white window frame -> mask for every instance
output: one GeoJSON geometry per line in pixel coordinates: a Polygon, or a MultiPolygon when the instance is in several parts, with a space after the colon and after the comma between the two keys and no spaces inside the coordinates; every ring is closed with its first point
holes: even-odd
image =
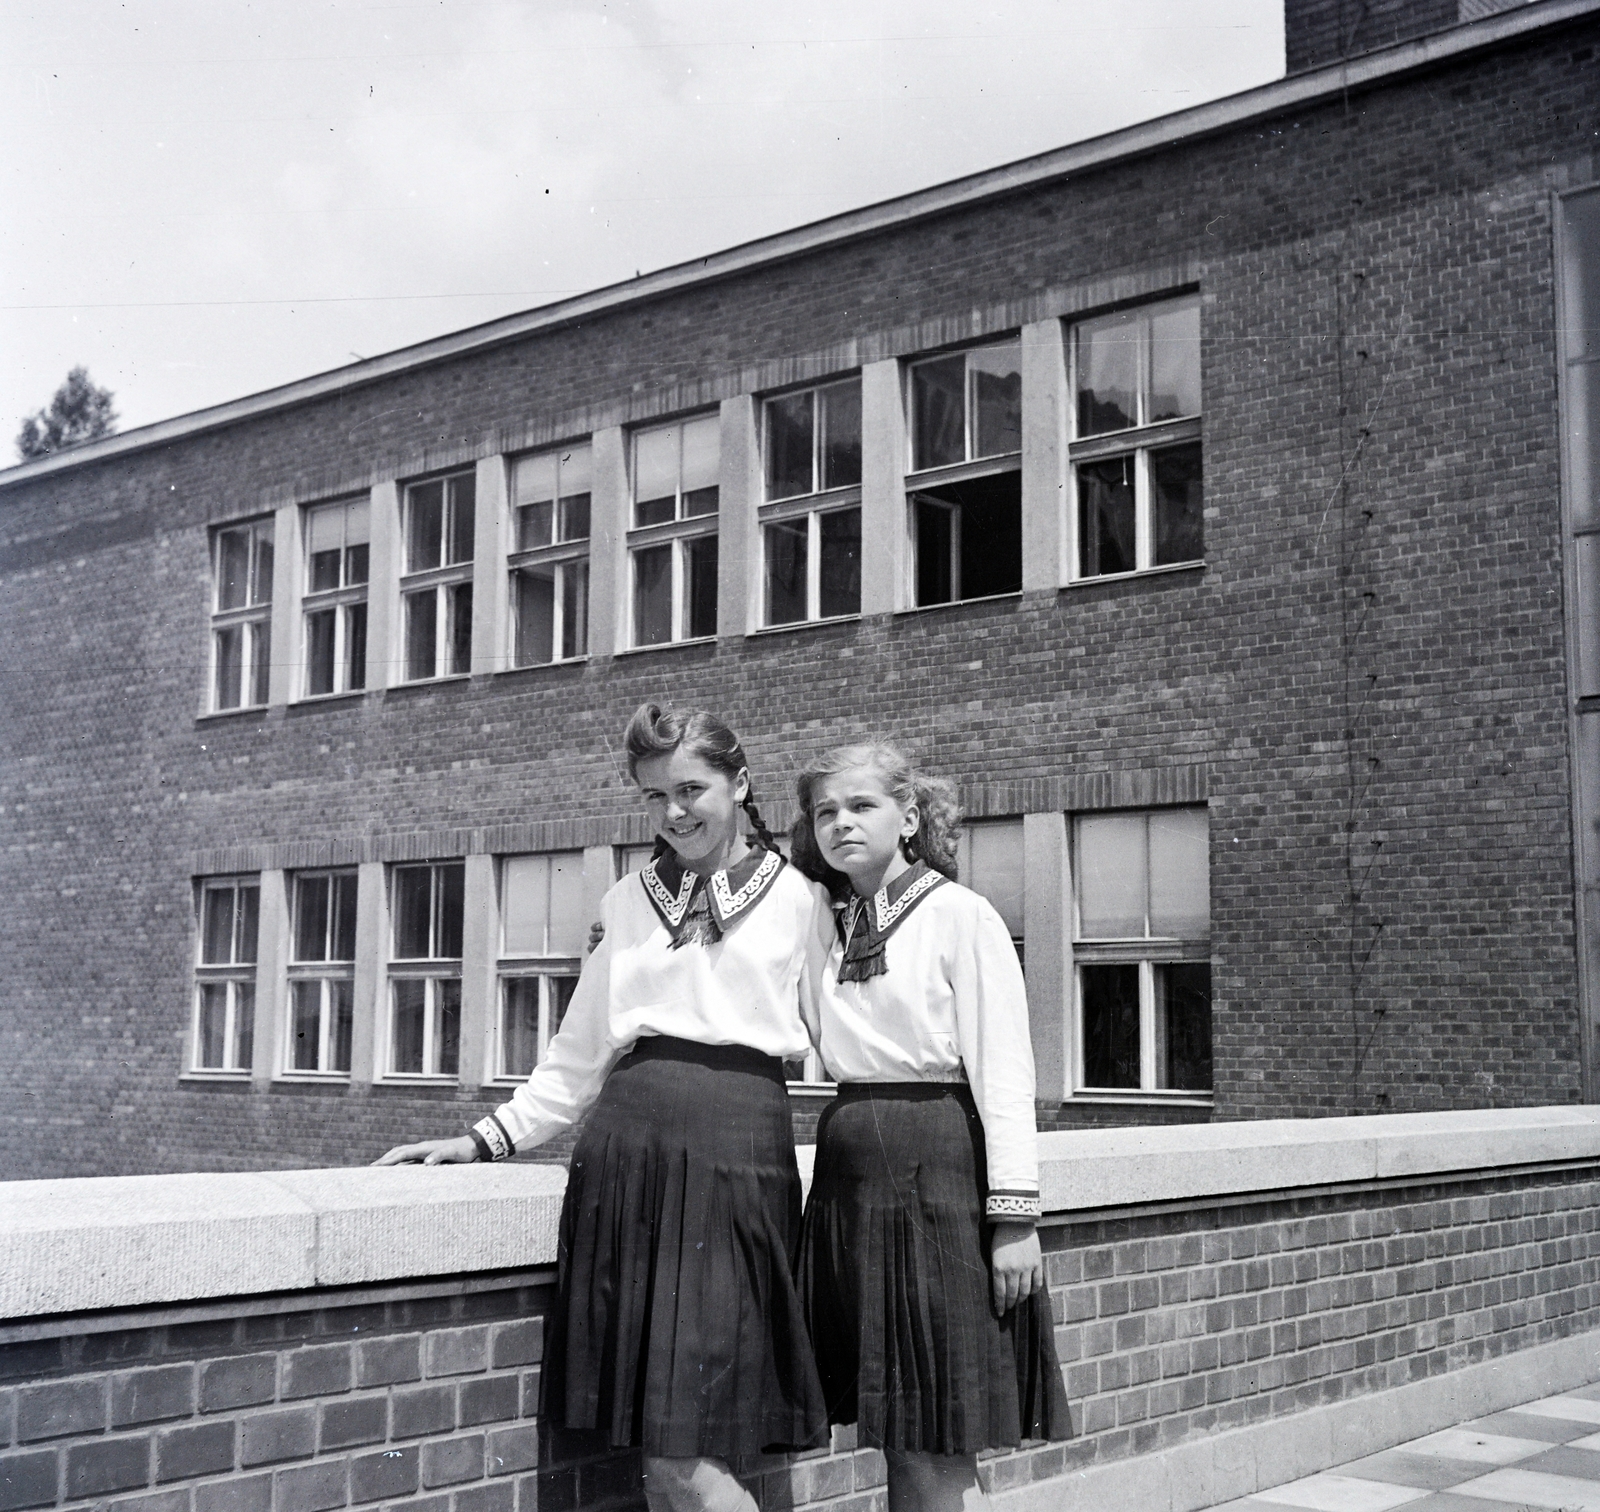
{"type": "Polygon", "coordinates": [[[507,558],[510,613],[507,626],[506,665],[513,668],[535,667],[582,660],[588,656],[588,592],[593,521],[592,445],[586,441],[526,454],[513,460],[511,468],[511,504],[509,514],[512,548],[507,558]],[[519,501],[515,491],[518,464],[547,456],[553,459],[556,472],[550,544],[521,549],[517,543],[519,501]],[[554,585],[551,634],[552,657],[544,661],[526,661],[519,658],[518,631],[520,620],[520,575],[525,569],[553,568],[554,585]],[[561,536],[560,502],[562,495],[561,474],[572,454],[580,450],[590,455],[589,528],[583,536],[561,536]],[[563,652],[567,600],[574,592],[574,578],[582,577],[582,645],[569,655],[563,652]],[[574,570],[581,565],[584,570],[581,575],[574,570]]]}
{"type": "Polygon", "coordinates": [[[1155,496],[1152,475],[1153,453],[1184,444],[1202,445],[1201,474],[1204,480],[1205,466],[1202,435],[1204,404],[1196,415],[1150,423],[1145,419],[1150,383],[1149,315],[1182,305],[1201,306],[1198,292],[1146,302],[1125,313],[1139,317],[1145,331],[1138,345],[1136,401],[1139,423],[1123,430],[1103,432],[1084,438],[1078,438],[1079,327],[1103,317],[1096,316],[1068,324],[1069,485],[1067,491],[1068,581],[1074,583],[1112,582],[1144,573],[1187,569],[1205,563],[1205,554],[1178,562],[1155,563],[1155,496]],[[1092,574],[1083,572],[1078,472],[1080,465],[1131,457],[1134,474],[1135,567],[1122,572],[1092,574]]]}
{"type": "Polygon", "coordinates": [[[260,546],[264,543],[275,563],[274,517],[270,515],[219,526],[211,534],[212,583],[210,640],[207,667],[207,710],[216,714],[265,707],[270,699],[271,621],[273,588],[271,570],[263,571],[260,546]],[[248,534],[246,604],[235,608],[222,609],[222,544],[225,536],[242,532],[248,534]],[[224,633],[237,629],[241,634],[240,697],[237,703],[223,704],[219,684],[221,665],[219,650],[224,633]],[[255,699],[254,670],[261,661],[268,667],[267,687],[261,689],[261,698],[255,699]]]}
{"type": "Polygon", "coordinates": [[[303,643],[300,670],[300,699],[335,697],[366,689],[365,655],[360,664],[361,683],[355,683],[352,677],[355,667],[349,662],[350,620],[353,610],[358,607],[367,613],[370,579],[370,515],[369,520],[369,539],[368,578],[358,583],[346,582],[348,544],[341,528],[340,567],[341,582],[337,588],[313,591],[311,585],[311,516],[320,510],[331,509],[347,510],[349,506],[367,503],[366,499],[353,499],[308,506],[302,516],[303,555],[302,630],[303,643]],[[335,616],[333,688],[323,693],[311,692],[311,619],[314,614],[332,611],[335,616]]]}
{"type": "Polygon", "coordinates": [[[394,905],[397,872],[425,868],[431,872],[430,947],[436,947],[439,941],[443,868],[465,866],[459,857],[427,862],[391,864],[387,874],[389,906],[388,975],[382,1061],[386,1081],[447,1083],[459,1081],[462,1046],[458,1034],[456,1070],[441,1069],[437,1062],[440,984],[451,982],[457,983],[458,1005],[463,975],[461,957],[399,957],[396,947],[397,911],[394,905]],[[421,1071],[403,1071],[395,1068],[396,983],[418,980],[426,983],[422,1034],[423,1062],[421,1071]]]}
{"type": "MultiPolygon", "coordinates": [[[[333,982],[348,982],[353,997],[355,972],[354,941],[350,959],[325,958],[306,962],[294,957],[300,934],[301,883],[320,878],[347,879],[352,889],[358,888],[359,869],[345,867],[302,871],[291,875],[290,958],[287,969],[289,988],[284,1004],[285,1024],[279,1075],[285,1079],[348,1082],[351,1068],[335,1069],[328,1066],[333,1033],[333,982]],[[297,1067],[294,1063],[295,1020],[295,986],[301,983],[314,983],[319,985],[319,1023],[316,1067],[297,1067]]],[[[326,926],[331,944],[331,918],[326,926]]]]}
{"type": "Polygon", "coordinates": [[[807,623],[834,622],[860,617],[859,581],[856,609],[823,616],[821,605],[822,521],[824,517],[852,511],[860,517],[862,509],[859,486],[807,499],[803,498],[765,507],[760,511],[759,522],[761,559],[761,628],[784,629],[807,623]],[[803,519],[807,525],[806,607],[803,618],[779,621],[773,620],[767,556],[769,526],[793,523],[803,519]]]}
{"type": "MultiPolygon", "coordinates": [[[[1158,1011],[1155,970],[1163,965],[1212,964],[1210,936],[1204,940],[1153,936],[1085,939],[1081,927],[1081,870],[1079,862],[1078,820],[1099,816],[1090,812],[1070,815],[1073,891],[1070,901],[1073,941],[1071,1040],[1071,1097],[1078,1100],[1111,1102],[1124,1101],[1212,1105],[1215,1090],[1164,1088],[1156,1085],[1165,1048],[1165,1026],[1158,1011]],[[1104,1088],[1085,1085],[1086,1041],[1083,968],[1087,966],[1136,964],[1139,968],[1139,1088],[1104,1088]]],[[[1209,812],[1206,805],[1180,805],[1124,811],[1149,817],[1176,807],[1209,812]]]]}
{"type": "MultiPolygon", "coordinates": [[[[718,510],[687,516],[682,471],[682,432],[686,425],[713,418],[703,414],[684,417],[667,425],[644,427],[629,434],[630,483],[628,513],[627,648],[647,651],[678,643],[713,641],[718,630],[691,636],[688,623],[688,546],[695,541],[720,537],[720,481],[718,487],[718,510]],[[672,519],[649,525],[637,525],[638,448],[642,437],[668,430],[677,431],[678,472],[672,519]],[[640,552],[659,546],[671,547],[670,633],[667,640],[646,644],[639,642],[637,621],[638,559],[640,552]]],[[[717,568],[720,576],[720,542],[717,568]]]]}
{"type": "Polygon", "coordinates": [[[402,491],[401,548],[403,568],[408,568],[412,537],[413,499],[417,490],[435,483],[443,485],[444,506],[441,512],[441,564],[437,567],[401,571],[400,584],[399,668],[403,684],[433,682],[470,675],[472,649],[469,607],[467,634],[467,666],[457,669],[450,666],[451,649],[454,643],[461,587],[467,588],[469,605],[474,578],[475,542],[473,554],[454,561],[445,560],[454,536],[454,522],[457,505],[456,488],[463,480],[472,483],[474,516],[476,511],[476,473],[469,468],[409,482],[402,491]],[[428,593],[435,595],[433,672],[428,676],[412,677],[410,665],[410,621],[412,601],[428,593]]]}
{"type": "MultiPolygon", "coordinates": [[[[568,980],[575,983],[581,971],[582,957],[548,952],[510,953],[506,939],[507,864],[518,857],[504,856],[499,863],[500,930],[497,957],[497,983],[493,1081],[513,1084],[522,1082],[528,1073],[507,1069],[507,1030],[508,1000],[512,983],[536,979],[539,985],[539,1023],[534,1066],[543,1062],[554,1027],[556,980],[568,980]]],[[[530,853],[566,860],[578,878],[582,877],[583,851],[582,850],[530,853]]]]}
{"type": "Polygon", "coordinates": [[[191,1015],[190,1050],[186,1075],[235,1080],[251,1075],[255,1037],[259,1028],[258,975],[260,912],[260,874],[241,874],[200,879],[196,888],[197,932],[195,951],[195,982],[191,1015]],[[229,962],[204,961],[207,895],[227,890],[234,894],[229,962]],[[224,986],[224,1065],[201,1065],[203,1008],[206,986],[224,986]],[[256,894],[257,937],[249,959],[241,959],[244,948],[244,911],[239,902],[239,894],[252,889],[256,894]],[[251,1005],[251,1056],[240,1056],[241,989],[248,989],[251,1005]]]}

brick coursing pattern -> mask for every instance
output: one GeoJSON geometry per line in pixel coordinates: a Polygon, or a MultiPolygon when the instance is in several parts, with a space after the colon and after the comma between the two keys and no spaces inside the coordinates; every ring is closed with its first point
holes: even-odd
{"type": "MultiPolygon", "coordinates": [[[[614,749],[628,712],[661,691],[722,710],[747,739],[760,793],[776,794],[815,747],[877,727],[898,731],[938,769],[981,787],[1202,767],[1209,775],[1217,1117],[1234,1118],[1561,1102],[1581,1096],[1561,596],[1550,192],[1596,175],[1592,18],[1414,79],[938,217],[124,459],[0,490],[0,866],[7,906],[0,913],[0,1146],[11,1170],[36,1176],[345,1163],[409,1137],[456,1131],[494,1098],[403,1089],[223,1089],[178,1081],[194,936],[187,858],[214,847],[336,842],[553,819],[615,824],[634,810],[614,749]],[[841,367],[885,332],[986,334],[1049,293],[1175,266],[1190,269],[1203,294],[1207,563],[1205,569],[799,631],[198,721],[207,637],[207,524],[496,451],[535,430],[733,392],[759,364],[830,351],[841,367]]],[[[1143,1121],[1160,1113],[1051,1106],[1041,1121],[1143,1121]]]]}

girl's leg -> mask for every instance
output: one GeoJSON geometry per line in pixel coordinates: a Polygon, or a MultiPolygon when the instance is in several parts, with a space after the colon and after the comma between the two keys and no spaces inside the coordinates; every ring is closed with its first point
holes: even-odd
{"type": "Polygon", "coordinates": [[[987,1512],[991,1505],[978,1479],[976,1455],[943,1455],[931,1453],[887,1450],[885,1454],[888,1468],[888,1512],[987,1512]]]}
{"type": "Polygon", "coordinates": [[[737,1479],[725,1461],[714,1458],[688,1458],[645,1456],[643,1460],[644,1487],[650,1512],[757,1512],[755,1501],[737,1479]]]}

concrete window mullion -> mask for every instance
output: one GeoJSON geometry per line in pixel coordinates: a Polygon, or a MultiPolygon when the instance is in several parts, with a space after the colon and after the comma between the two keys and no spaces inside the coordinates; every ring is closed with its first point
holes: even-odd
{"type": "Polygon", "coordinates": [[[402,666],[398,581],[401,551],[400,526],[400,490],[397,482],[389,480],[373,486],[370,499],[370,520],[367,665],[366,686],[369,691],[391,687],[399,680],[402,666]]]}
{"type": "Polygon", "coordinates": [[[1065,1098],[1070,1093],[1072,986],[1073,976],[1071,912],[1072,886],[1067,816],[1059,811],[1023,815],[1024,912],[1026,948],[1025,969],[1038,1098],[1052,1102],[1065,1098]]]}
{"type": "Polygon", "coordinates": [[[903,581],[909,560],[905,489],[907,441],[900,361],[891,359],[865,365],[862,370],[862,513],[861,610],[863,615],[892,613],[904,603],[903,581]]]}
{"type": "Polygon", "coordinates": [[[718,548],[718,635],[742,636],[756,629],[759,595],[760,552],[758,548],[756,512],[761,498],[761,472],[755,398],[746,394],[722,401],[720,409],[720,434],[718,548]]]}
{"type": "Polygon", "coordinates": [[[270,869],[260,872],[259,912],[254,1034],[251,1070],[251,1081],[258,1089],[268,1086],[282,1068],[288,999],[287,966],[290,949],[290,915],[287,874],[281,869],[270,869]]]}
{"type": "Polygon", "coordinates": [[[476,465],[473,582],[473,620],[471,636],[470,670],[474,674],[491,674],[509,667],[509,577],[506,562],[511,547],[506,464],[503,456],[496,455],[480,459],[476,465]]]}
{"type": "Polygon", "coordinates": [[[495,880],[495,859],[492,855],[477,854],[464,857],[460,1053],[457,1073],[462,1087],[476,1088],[492,1077],[496,1008],[496,964],[498,952],[498,915],[495,880]]]}
{"type": "Polygon", "coordinates": [[[1055,590],[1067,580],[1068,510],[1066,471],[1067,370],[1064,326],[1055,319],[1022,327],[1022,580],[1024,590],[1055,590]]]}
{"type": "Polygon", "coordinates": [[[269,705],[283,705],[295,700],[299,691],[301,593],[303,578],[301,531],[302,508],[292,504],[281,507],[275,512],[274,529],[273,608],[271,626],[271,658],[269,676],[269,705]]]}
{"type": "Polygon", "coordinates": [[[350,1082],[369,1086],[375,1078],[380,1061],[381,1037],[387,1017],[383,994],[387,953],[387,903],[385,869],[383,863],[365,862],[358,867],[356,942],[353,990],[353,1016],[350,1082]]]}
{"type": "Polygon", "coordinates": [[[620,427],[607,427],[592,434],[593,472],[591,502],[589,604],[589,656],[610,657],[626,644],[627,585],[626,534],[629,505],[626,435],[620,427]]]}

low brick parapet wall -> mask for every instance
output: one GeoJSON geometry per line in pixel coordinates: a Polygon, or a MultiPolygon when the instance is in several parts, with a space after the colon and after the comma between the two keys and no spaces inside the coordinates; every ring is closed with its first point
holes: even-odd
{"type": "MultiPolygon", "coordinates": [[[[233,1512],[367,1506],[469,1512],[641,1506],[636,1456],[612,1453],[598,1436],[550,1431],[535,1416],[563,1172],[516,1162],[490,1167],[88,1179],[0,1184],[0,1482],[0,1512],[37,1507],[121,1508],[125,1512],[233,1512]]],[[[1527,1372],[1558,1388],[1600,1376],[1589,1333],[1600,1321],[1600,1115],[1566,1108],[1061,1133],[1042,1136],[1043,1235],[1076,1438],[986,1457],[983,1474],[1004,1507],[1202,1507],[1514,1400],[1527,1372]]],[[[844,1430],[829,1451],[740,1465],[764,1508],[882,1512],[883,1464],[844,1430]]]]}

